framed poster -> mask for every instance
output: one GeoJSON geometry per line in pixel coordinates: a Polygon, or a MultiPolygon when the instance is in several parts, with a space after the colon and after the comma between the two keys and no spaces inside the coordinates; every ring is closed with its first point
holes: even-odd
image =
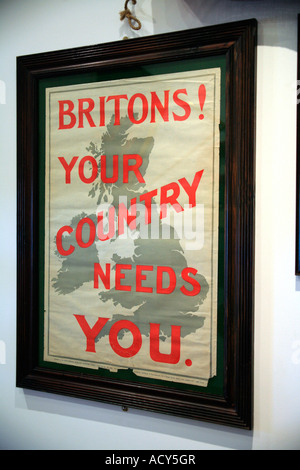
{"type": "Polygon", "coordinates": [[[241,22],[93,46],[17,57],[18,107],[18,303],[17,386],[110,403],[127,408],[135,408],[250,429],[252,425],[252,382],[254,173],[255,64],[256,20],[241,22]]]}

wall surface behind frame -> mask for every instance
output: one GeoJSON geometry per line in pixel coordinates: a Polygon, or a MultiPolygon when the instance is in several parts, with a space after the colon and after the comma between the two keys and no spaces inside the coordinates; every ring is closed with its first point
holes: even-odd
{"type": "Polygon", "coordinates": [[[0,328],[0,449],[192,449],[300,449],[300,280],[294,276],[295,220],[296,121],[297,15],[300,11],[300,1],[176,0],[139,0],[135,10],[143,25],[142,31],[134,32],[119,20],[119,11],[123,9],[124,1],[84,0],[53,0],[49,2],[37,0],[0,0],[0,157],[1,161],[0,182],[1,229],[0,234],[0,297],[1,301],[0,328]],[[16,296],[16,56],[119,40],[125,35],[129,37],[143,36],[244,19],[253,18],[258,19],[256,177],[256,244],[255,341],[255,400],[254,429],[251,433],[133,410],[123,414],[119,408],[19,389],[15,389],[16,296]]]}

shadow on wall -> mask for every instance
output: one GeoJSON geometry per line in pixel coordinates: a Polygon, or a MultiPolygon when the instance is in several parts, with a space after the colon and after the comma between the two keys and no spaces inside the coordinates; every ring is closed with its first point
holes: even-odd
{"type": "Polygon", "coordinates": [[[66,398],[62,396],[35,391],[28,390],[24,390],[16,395],[16,406],[23,409],[40,411],[56,415],[64,416],[117,426],[166,435],[194,441],[198,443],[238,450],[252,450],[253,442],[253,431],[238,429],[201,422],[155,413],[132,409],[125,412],[120,407],[103,403],[98,403],[91,401],[86,401],[70,397],[66,398]]]}
{"type": "Polygon", "coordinates": [[[244,19],[257,18],[259,25],[267,26],[258,30],[258,45],[285,47],[296,51],[296,45],[290,43],[289,38],[284,36],[278,36],[278,30],[277,26],[280,21],[282,32],[282,23],[286,25],[288,29],[297,27],[297,14],[300,13],[300,4],[299,0],[291,0],[287,1],[281,0],[215,0],[208,1],[204,0],[165,0],[162,4],[161,0],[152,0],[152,13],[154,21],[154,34],[158,34],[163,32],[188,29],[243,20],[244,19]],[[171,9],[172,15],[169,14],[171,9]]]}

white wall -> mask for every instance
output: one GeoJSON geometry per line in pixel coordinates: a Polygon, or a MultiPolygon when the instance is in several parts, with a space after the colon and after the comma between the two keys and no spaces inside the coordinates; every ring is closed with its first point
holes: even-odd
{"type": "Polygon", "coordinates": [[[0,449],[268,449],[300,449],[300,280],[294,276],[295,218],[296,121],[297,14],[300,10],[300,1],[176,0],[137,0],[136,13],[143,23],[143,29],[134,34],[119,19],[119,11],[123,9],[124,0],[84,0],[0,0],[0,157],[1,161],[0,184],[1,227],[0,236],[0,449]],[[119,40],[126,34],[130,37],[144,36],[243,19],[257,17],[258,23],[256,183],[256,268],[255,319],[255,409],[253,432],[243,432],[228,428],[132,410],[126,413],[116,407],[24,390],[15,388],[16,303],[16,56],[34,53],[119,40]]]}

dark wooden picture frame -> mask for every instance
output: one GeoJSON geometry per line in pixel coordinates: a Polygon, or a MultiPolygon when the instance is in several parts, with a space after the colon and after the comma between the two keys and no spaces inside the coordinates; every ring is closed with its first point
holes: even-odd
{"type": "Polygon", "coordinates": [[[238,22],[86,47],[30,55],[17,58],[17,113],[18,213],[17,330],[17,387],[109,403],[128,408],[135,408],[247,429],[252,429],[253,403],[253,327],[254,292],[254,227],[255,163],[254,159],[255,131],[255,81],[256,19],[238,22]],[[98,376],[80,371],[49,367],[39,362],[40,310],[38,295],[40,284],[40,265],[38,260],[40,215],[39,173],[40,169],[39,132],[39,82],[44,79],[52,79],[97,71],[131,70],[136,67],[169,62],[176,63],[191,59],[217,57],[225,58],[226,69],[225,100],[226,105],[224,187],[224,247],[223,298],[222,303],[224,314],[222,322],[223,331],[222,354],[224,365],[222,373],[223,391],[222,395],[155,384],[144,383],[98,376]]]}

